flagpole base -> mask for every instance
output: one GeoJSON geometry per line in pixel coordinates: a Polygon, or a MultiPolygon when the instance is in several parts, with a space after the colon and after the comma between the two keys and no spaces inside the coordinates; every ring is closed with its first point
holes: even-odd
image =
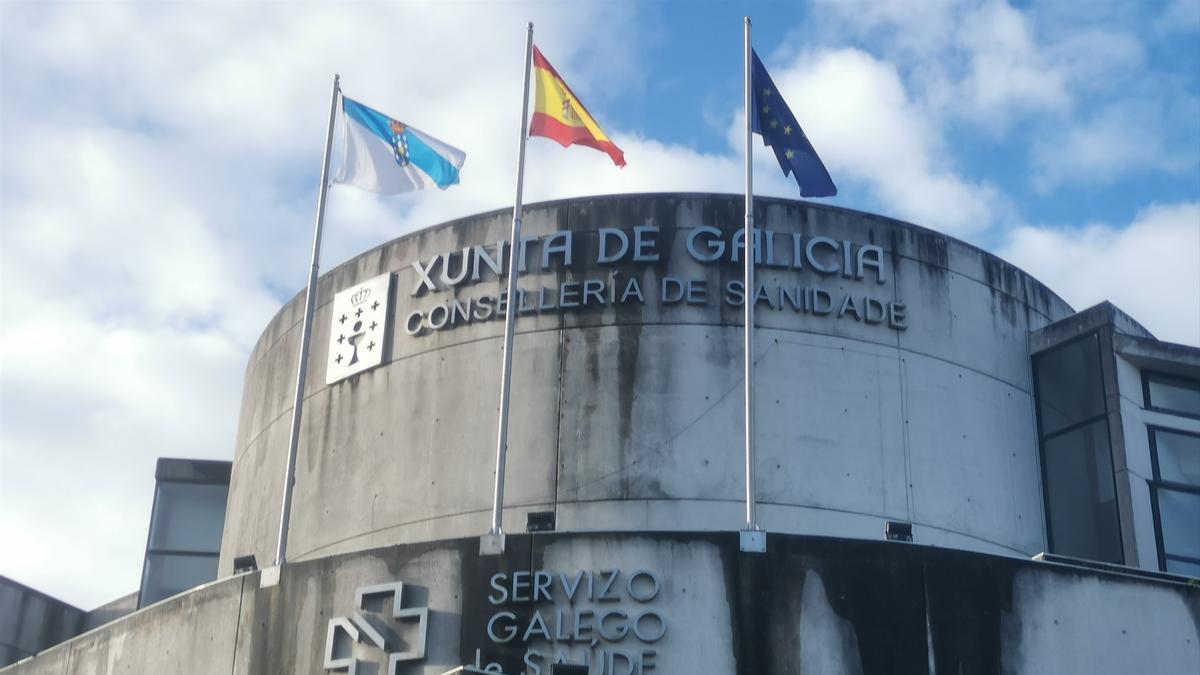
{"type": "Polygon", "coordinates": [[[502,532],[498,533],[488,533],[480,537],[480,547],[479,552],[480,556],[487,556],[502,555],[505,550],[505,534],[502,532]]]}
{"type": "Polygon", "coordinates": [[[279,585],[281,573],[281,567],[277,565],[261,569],[260,575],[260,589],[270,588],[279,585]]]}
{"type": "Polygon", "coordinates": [[[739,548],[742,553],[766,553],[767,545],[766,532],[759,529],[744,529],[739,532],[739,548]]]}

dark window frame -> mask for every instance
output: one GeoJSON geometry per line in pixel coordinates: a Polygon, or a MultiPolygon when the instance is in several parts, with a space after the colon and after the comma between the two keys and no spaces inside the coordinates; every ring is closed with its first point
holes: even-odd
{"type": "Polygon", "coordinates": [[[1150,382],[1152,378],[1188,389],[1193,389],[1200,393],[1200,381],[1190,378],[1154,370],[1142,369],[1141,374],[1143,397],[1143,409],[1193,419],[1200,419],[1200,414],[1187,411],[1183,411],[1157,406],[1152,403],[1150,391],[1150,382]]]}
{"type": "Polygon", "coordinates": [[[1093,329],[1047,348],[1031,356],[1031,372],[1034,395],[1034,405],[1041,478],[1046,544],[1051,553],[1055,552],[1054,537],[1049,509],[1050,495],[1046,472],[1045,441],[1075,430],[1103,419],[1106,424],[1106,434],[1108,438],[1108,451],[1109,467],[1113,482],[1114,506],[1117,510],[1116,529],[1119,559],[1115,564],[1126,565],[1125,540],[1121,522],[1117,475],[1112,448],[1112,431],[1108,424],[1109,413],[1106,405],[1101,413],[1069,425],[1048,434],[1044,433],[1041,406],[1041,390],[1038,364],[1043,358],[1075,343],[1090,339],[1095,339],[1096,361],[1101,387],[1102,400],[1107,401],[1109,384],[1105,376],[1103,363],[1104,351],[1099,329],[1093,329]]]}
{"type": "Polygon", "coordinates": [[[1200,565],[1200,558],[1166,552],[1161,522],[1158,492],[1159,488],[1200,495],[1200,485],[1163,480],[1161,476],[1158,454],[1156,432],[1161,431],[1200,438],[1200,434],[1162,426],[1147,424],[1153,478],[1146,480],[1150,490],[1151,502],[1159,567],[1160,571],[1167,571],[1166,563],[1168,559],[1200,565]]]}

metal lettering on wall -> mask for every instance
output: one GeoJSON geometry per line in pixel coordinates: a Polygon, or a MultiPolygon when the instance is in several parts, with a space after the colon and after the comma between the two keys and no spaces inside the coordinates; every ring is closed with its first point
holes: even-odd
{"type": "MultiPolygon", "coordinates": [[[[400,664],[425,659],[428,619],[428,607],[403,607],[403,582],[396,582],[357,588],[355,606],[361,610],[346,617],[337,617],[329,620],[324,655],[324,669],[336,671],[347,671],[347,675],[356,675],[360,667],[367,665],[375,666],[386,660],[386,674],[396,675],[400,664]],[[407,641],[400,637],[402,627],[408,625],[411,636],[407,641]],[[362,660],[357,653],[363,651],[371,655],[362,660]]],[[[377,668],[369,672],[380,672],[377,668]]]]}
{"type": "Polygon", "coordinates": [[[382,364],[386,341],[391,274],[384,274],[368,280],[335,295],[332,308],[330,336],[326,375],[326,384],[331,384],[352,375],[382,364]]]}
{"type": "MultiPolygon", "coordinates": [[[[517,275],[587,268],[552,286],[519,285],[515,305],[519,315],[584,311],[622,305],[657,303],[662,308],[719,305],[741,307],[747,295],[739,277],[714,285],[711,278],[677,270],[721,265],[741,267],[745,249],[742,232],[703,226],[687,229],[674,271],[664,250],[661,230],[653,225],[628,228],[599,228],[594,245],[581,246],[573,231],[560,231],[545,237],[523,237],[519,243],[517,275]],[[661,273],[650,283],[629,268],[655,264],[661,273]]],[[[466,246],[459,250],[412,262],[413,286],[399,291],[411,295],[416,306],[393,317],[389,314],[391,274],[381,275],[335,294],[332,310],[326,385],[380,365],[387,357],[389,324],[394,319],[407,336],[416,337],[465,325],[503,319],[510,306],[506,291],[460,292],[472,285],[506,278],[508,241],[466,246]]],[[[878,292],[892,280],[888,257],[880,246],[822,236],[762,229],[756,232],[754,251],[761,278],[752,296],[761,310],[903,331],[908,327],[907,305],[878,292]]]]}
{"type": "MultiPolygon", "coordinates": [[[[887,284],[886,257],[881,246],[767,229],[756,232],[753,249],[757,266],[766,274],[775,271],[805,275],[779,282],[762,281],[754,291],[754,301],[765,309],[880,326],[903,332],[908,326],[905,303],[876,296],[871,288],[887,284]],[[831,290],[827,283],[836,279],[858,283],[858,291],[831,290]]],[[[747,297],[742,281],[734,279],[714,288],[707,279],[665,275],[654,286],[646,286],[638,276],[620,275],[615,265],[658,263],[663,255],[659,227],[639,226],[627,229],[599,228],[594,258],[587,261],[596,267],[612,266],[607,273],[548,286],[518,288],[517,314],[577,311],[591,308],[658,301],[662,306],[723,304],[739,308],[747,297]]],[[[486,280],[504,278],[509,243],[503,240],[492,244],[471,246],[411,263],[416,281],[410,293],[414,298],[458,289],[486,280]]],[[[401,328],[412,337],[463,325],[503,318],[510,304],[505,291],[471,298],[452,298],[398,317],[401,328]]],[[[544,238],[521,238],[518,253],[518,275],[570,268],[583,261],[572,231],[561,231],[544,238]]],[[[691,229],[686,239],[686,256],[699,265],[740,265],[745,248],[742,231],[726,232],[710,225],[691,229]]]]}
{"type": "MultiPolygon", "coordinates": [[[[658,669],[658,648],[669,632],[667,618],[653,605],[663,588],[662,579],[656,572],[642,568],[627,574],[618,569],[580,570],[572,573],[543,570],[495,573],[490,579],[487,600],[494,610],[486,624],[487,639],[494,645],[520,644],[525,647],[522,672],[508,675],[550,675],[552,664],[561,663],[585,665],[590,672],[605,675],[649,675],[658,669]]],[[[486,659],[488,649],[485,645],[475,650],[475,668],[488,672],[502,673],[500,664],[486,659]]]]}

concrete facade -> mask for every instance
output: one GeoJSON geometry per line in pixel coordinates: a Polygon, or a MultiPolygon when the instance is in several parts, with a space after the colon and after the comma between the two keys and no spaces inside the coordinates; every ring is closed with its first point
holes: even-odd
{"type": "MultiPolygon", "coordinates": [[[[669,194],[587,198],[527,206],[514,357],[503,554],[480,555],[480,536],[490,524],[503,319],[497,309],[506,274],[509,210],[473,216],[401,237],[333,268],[319,282],[286,566],[233,575],[233,558],[253,554],[262,567],[273,561],[303,305],[298,295],[268,324],[248,363],[216,581],[129,614],[137,595],[73,618],[73,638],[3,671],[7,673],[381,673],[440,675],[464,665],[510,675],[551,675],[553,662],[587,664],[589,675],[969,673],[1200,673],[1200,585],[1186,567],[1167,568],[1156,489],[1200,495],[1183,445],[1173,483],[1163,482],[1153,461],[1155,429],[1200,436],[1200,411],[1157,409],[1141,391],[1147,373],[1168,374],[1200,394],[1200,348],[1165,344],[1108,302],[1077,313],[1034,279],[985,252],[915,225],[822,205],[759,198],[756,372],[759,524],[768,532],[766,553],[742,553],[736,531],[743,525],[741,197],[669,194]],[[1104,517],[1090,561],[1054,549],[1054,533],[1082,531],[1104,517]],[[1060,438],[1098,428],[1070,451],[1093,463],[1065,472],[1060,438]],[[885,522],[911,523],[914,543],[884,541],[885,522]],[[552,517],[551,533],[523,533],[533,512],[552,517]],[[1085,342],[1089,361],[1052,359],[1085,342]],[[1075,487],[1104,487],[1102,500],[1075,487]]],[[[1175,564],[1193,564],[1186,511],[1171,512],[1175,564]]]]}
{"type": "MultiPolygon", "coordinates": [[[[762,198],[756,201],[758,227],[775,233],[757,246],[766,297],[757,304],[758,470],[761,525],[771,532],[881,538],[885,520],[912,522],[916,542],[1024,557],[1044,550],[1045,539],[1029,359],[1028,333],[1072,314],[1070,306],[1029,276],[985,252],[926,229],[881,217],[820,205],[762,198]],[[828,292],[830,314],[796,310],[778,288],[828,292]],[[885,315],[899,303],[902,328],[885,315]]],[[[706,195],[639,195],[580,199],[528,206],[524,218],[527,272],[518,278],[529,304],[578,300],[588,283],[603,284],[604,303],[521,313],[517,325],[504,527],[521,532],[528,511],[554,511],[559,531],[736,530],[741,524],[741,310],[727,288],[740,279],[741,197],[706,195]],[[707,288],[706,297],[673,301],[673,280],[707,288]],[[624,257],[609,263],[621,240],[622,231],[629,247],[624,257]],[[720,260],[706,261],[719,240],[726,250],[720,260]],[[627,292],[635,278],[642,298],[627,292]]],[[[502,320],[471,320],[440,331],[427,326],[444,318],[435,309],[499,294],[505,278],[483,265],[464,273],[463,249],[480,245],[502,262],[511,213],[501,210],[423,230],[366,252],[322,276],[319,286],[289,543],[289,559],[304,560],[390,545],[480,534],[490,521],[502,320]],[[393,274],[391,321],[382,365],[332,384],[325,384],[334,294],[382,274],[393,274]],[[419,335],[407,334],[414,311],[426,318],[419,335]],[[419,286],[426,268],[436,290],[419,286]]],[[[286,305],[264,331],[248,365],[219,571],[229,575],[235,555],[273,559],[303,301],[302,294],[286,305]]]]}
{"type": "MultiPolygon", "coordinates": [[[[591,662],[591,674],[672,673],[893,673],[1188,673],[1200,671],[1200,587],[1179,580],[1142,578],[1123,573],[892,542],[770,535],[766,555],[739,553],[737,533],[513,534],[504,556],[478,556],[478,538],[404,545],[338,555],[287,565],[277,586],[260,589],[258,572],[234,576],[159,603],[59,646],[2,672],[13,675],[141,673],[272,674],[322,673],[330,621],[356,612],[355,589],[397,581],[405,583],[404,606],[425,607],[428,615],[424,658],[403,664],[396,672],[438,675],[463,664],[494,665],[492,672],[548,674],[550,661],[591,662]],[[526,584],[541,571],[554,577],[539,600],[502,598],[497,590],[523,574],[526,584]],[[569,599],[559,579],[571,580],[582,571],[596,573],[591,601],[586,580],[569,599]],[[657,614],[615,640],[622,617],[649,613],[657,614]],[[545,617],[548,640],[537,630],[525,637],[536,616],[545,617]],[[611,590],[601,589],[603,572],[621,571],[611,590]],[[630,585],[625,581],[641,572],[657,575],[657,587],[644,575],[630,585]],[[509,640],[508,625],[520,628],[509,640]]],[[[360,643],[353,650],[358,672],[382,672],[383,651],[360,643]]],[[[411,646],[416,639],[412,624],[392,622],[391,651],[411,646]]]]}

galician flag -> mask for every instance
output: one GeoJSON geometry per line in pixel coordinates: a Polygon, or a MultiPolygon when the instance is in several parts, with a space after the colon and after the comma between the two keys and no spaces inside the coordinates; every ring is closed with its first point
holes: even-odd
{"type": "Polygon", "coordinates": [[[533,52],[534,75],[536,84],[535,104],[529,131],[530,136],[543,136],[556,141],[565,147],[576,143],[600,150],[608,154],[617,166],[622,167],[626,165],[622,151],[610,140],[591,115],[535,45],[533,52]]]}
{"type": "Polygon", "coordinates": [[[465,153],[416,129],[349,98],[342,96],[342,117],[345,143],[343,163],[334,181],[383,194],[393,194],[435,187],[444,189],[458,182],[460,169],[465,161],[465,153]]]}

